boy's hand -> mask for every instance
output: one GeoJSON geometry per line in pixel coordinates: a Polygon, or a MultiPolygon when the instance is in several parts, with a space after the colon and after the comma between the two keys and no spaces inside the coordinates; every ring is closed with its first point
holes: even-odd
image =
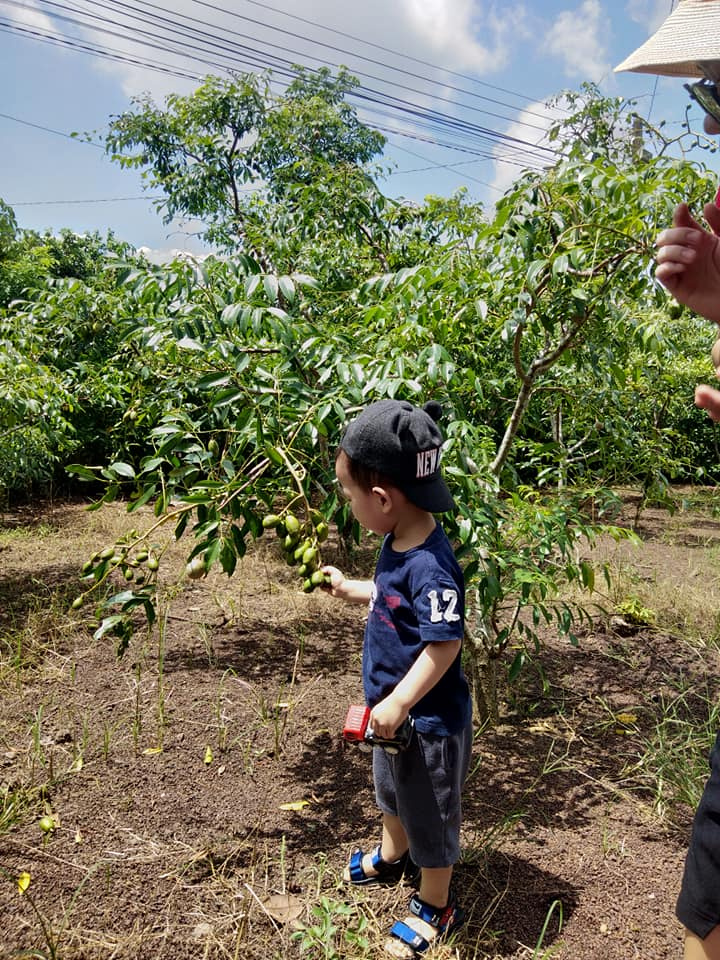
{"type": "Polygon", "coordinates": [[[340,569],[330,565],[322,565],[321,570],[330,580],[320,587],[334,596],[350,602],[358,602],[367,603],[370,599],[372,592],[372,580],[363,581],[347,579],[340,569]]]}
{"type": "Polygon", "coordinates": [[[346,579],[344,574],[336,567],[329,565],[322,565],[321,572],[331,579],[320,587],[329,592],[334,596],[343,596],[342,589],[346,579]]]}
{"type": "Polygon", "coordinates": [[[369,725],[376,736],[386,739],[392,738],[408,715],[408,711],[390,695],[375,706],[370,713],[369,725]]]}

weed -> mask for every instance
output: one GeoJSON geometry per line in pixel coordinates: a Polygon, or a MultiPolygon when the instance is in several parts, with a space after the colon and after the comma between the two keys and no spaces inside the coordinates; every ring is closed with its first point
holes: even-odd
{"type": "Polygon", "coordinates": [[[663,696],[657,701],[655,725],[644,739],[642,756],[625,772],[640,786],[651,795],[653,807],[658,815],[671,821],[683,806],[693,808],[697,807],[708,772],[708,753],[720,723],[720,705],[712,691],[688,687],[669,698],[663,696]]]}
{"type": "Polygon", "coordinates": [[[543,949],[543,943],[545,939],[550,922],[554,913],[557,912],[557,930],[558,935],[562,929],[563,923],[563,913],[562,902],[558,900],[554,900],[549,907],[543,926],[532,956],[532,960],[547,960],[560,949],[559,945],[555,945],[547,949],[543,949]]]}
{"type": "Polygon", "coordinates": [[[58,960],[62,955],[61,948],[63,936],[71,927],[71,916],[73,907],[86,884],[97,868],[91,868],[75,889],[57,930],[48,918],[42,912],[30,890],[31,880],[29,874],[22,874],[18,878],[0,866],[0,876],[14,884],[19,893],[29,904],[39,926],[45,945],[44,949],[25,952],[20,956],[36,958],[40,960],[58,960]]]}
{"type": "Polygon", "coordinates": [[[292,939],[298,942],[301,954],[308,955],[319,960],[337,960],[346,955],[339,951],[345,946],[351,949],[351,957],[359,959],[370,955],[370,943],[367,934],[368,921],[362,914],[358,914],[355,906],[323,896],[318,904],[312,907],[311,912],[315,922],[292,934],[292,939]]]}
{"type": "Polygon", "coordinates": [[[0,790],[0,836],[8,832],[15,826],[23,822],[37,810],[42,798],[43,788],[35,787],[31,788],[18,786],[14,787],[2,786],[0,790]]]}

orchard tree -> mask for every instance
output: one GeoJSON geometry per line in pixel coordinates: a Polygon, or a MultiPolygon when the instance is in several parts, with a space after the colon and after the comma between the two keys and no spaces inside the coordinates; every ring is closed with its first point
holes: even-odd
{"type": "Polygon", "coordinates": [[[169,95],[164,108],[157,107],[148,96],[134,98],[134,109],[114,118],[105,137],[106,152],[123,166],[140,169],[149,186],[165,194],[158,204],[167,223],[177,216],[200,219],[205,223],[204,239],[224,250],[250,247],[247,252],[263,260],[263,206],[283,200],[289,212],[318,216],[322,188],[315,203],[297,203],[298,190],[326,181],[330,170],[344,170],[348,177],[347,200],[356,184],[356,173],[383,149],[384,137],[362,124],[344,97],[358,82],[343,69],[334,78],[326,68],[315,72],[298,68],[296,77],[280,97],[270,94],[270,74],[239,74],[227,79],[209,76],[191,95],[169,95]]]}
{"type": "Polygon", "coordinates": [[[91,461],[102,462],[112,450],[109,439],[124,410],[123,393],[124,370],[116,361],[120,336],[118,320],[122,313],[119,258],[131,256],[129,248],[109,236],[104,240],[98,235],[80,236],[66,229],[55,235],[16,229],[13,218],[5,216],[6,238],[0,250],[0,291],[6,302],[0,305],[0,437],[4,454],[0,466],[0,490],[4,497],[29,493],[66,476],[62,468],[75,450],[91,461]]]}

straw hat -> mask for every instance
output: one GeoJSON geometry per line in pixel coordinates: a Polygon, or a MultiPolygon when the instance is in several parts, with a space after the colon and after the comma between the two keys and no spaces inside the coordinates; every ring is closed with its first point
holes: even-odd
{"type": "Polygon", "coordinates": [[[699,65],[714,60],[713,77],[720,68],[720,0],[679,0],[677,7],[650,38],[616,67],[614,71],[629,71],[670,76],[700,77],[709,73],[699,65]]]}

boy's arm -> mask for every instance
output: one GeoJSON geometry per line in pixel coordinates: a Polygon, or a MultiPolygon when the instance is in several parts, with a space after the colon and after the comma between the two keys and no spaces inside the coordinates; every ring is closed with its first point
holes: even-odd
{"type": "Polygon", "coordinates": [[[392,693],[374,707],[370,717],[370,724],[375,734],[381,737],[391,738],[407,716],[411,708],[430,690],[435,686],[456,658],[462,642],[459,638],[454,640],[430,643],[425,646],[406,675],[399,681],[392,693]]]}
{"type": "Polygon", "coordinates": [[[325,565],[322,568],[322,572],[330,576],[330,583],[324,587],[327,592],[348,602],[369,603],[372,594],[373,580],[354,580],[346,579],[343,573],[336,567],[325,565]]]}

